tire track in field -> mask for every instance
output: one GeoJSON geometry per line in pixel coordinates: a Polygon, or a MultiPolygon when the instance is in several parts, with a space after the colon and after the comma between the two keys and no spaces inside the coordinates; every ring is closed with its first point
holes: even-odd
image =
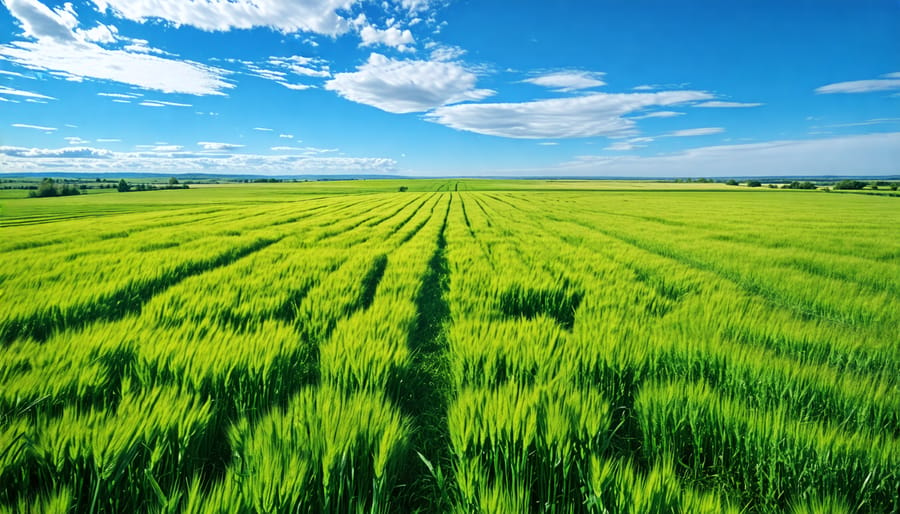
{"type": "Polygon", "coordinates": [[[211,258],[179,266],[167,274],[141,282],[133,282],[124,288],[97,299],[86,305],[73,306],[65,309],[51,308],[24,318],[7,322],[0,329],[0,343],[7,344],[20,337],[29,337],[39,341],[44,341],[57,331],[68,329],[77,329],[98,321],[114,321],[123,318],[129,314],[137,314],[148,301],[191,276],[199,274],[228,265],[242,258],[259,251],[279,241],[282,237],[260,238],[250,244],[230,249],[211,258]]]}
{"type": "Polygon", "coordinates": [[[471,224],[465,205],[462,195],[457,194],[460,202],[461,208],[465,223],[470,234],[475,239],[475,232],[471,224]]]}
{"type": "MultiPolygon", "coordinates": [[[[449,458],[449,431],[447,418],[450,390],[448,354],[449,346],[446,336],[446,325],[451,317],[447,296],[449,288],[450,272],[446,253],[447,241],[445,235],[453,198],[451,194],[437,238],[435,250],[431,257],[415,301],[417,315],[416,322],[409,332],[406,344],[410,350],[411,362],[400,378],[398,387],[392,388],[393,402],[414,422],[413,443],[414,449],[428,461],[439,465],[449,458]]],[[[440,484],[432,483],[428,469],[422,465],[407,471],[413,479],[406,481],[414,485],[410,490],[404,491],[405,510],[411,511],[434,508],[434,499],[443,497],[437,489],[440,484]]],[[[431,214],[426,222],[434,216],[434,206],[431,214]]]]}
{"type": "MultiPolygon", "coordinates": [[[[773,306],[789,310],[799,319],[806,321],[816,319],[844,327],[857,326],[855,318],[872,316],[868,313],[849,313],[815,302],[805,301],[801,303],[787,301],[778,291],[748,279],[737,273],[693,257],[675,249],[645,241],[619,231],[604,228],[597,224],[589,224],[577,218],[572,218],[571,222],[600,233],[646,252],[680,263],[692,268],[712,273],[733,284],[749,294],[760,297],[773,306]]],[[[868,322],[874,321],[868,318],[868,322]]]]}

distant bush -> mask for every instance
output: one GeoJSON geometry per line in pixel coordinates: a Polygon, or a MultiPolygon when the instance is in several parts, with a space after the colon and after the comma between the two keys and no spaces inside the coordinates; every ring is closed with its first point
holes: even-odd
{"type": "Polygon", "coordinates": [[[833,185],[833,189],[838,190],[860,190],[864,188],[867,184],[866,182],[855,180],[843,180],[838,182],[833,185]]]}
{"type": "Polygon", "coordinates": [[[816,185],[814,183],[807,181],[800,182],[798,181],[794,181],[789,184],[786,184],[781,188],[786,189],[790,189],[811,190],[816,189],[816,185]]]}
{"type": "Polygon", "coordinates": [[[760,181],[754,180],[749,180],[747,183],[747,187],[761,187],[762,185],[760,181]]]}
{"type": "Polygon", "coordinates": [[[120,179],[119,184],[118,182],[117,188],[118,192],[128,192],[131,190],[131,186],[123,179],[120,179]]]}
{"type": "Polygon", "coordinates": [[[70,185],[66,183],[59,184],[51,178],[44,178],[35,190],[30,191],[29,197],[45,197],[68,196],[80,195],[81,191],[73,185],[70,185]]]}
{"type": "Polygon", "coordinates": [[[730,179],[725,182],[726,185],[735,186],[739,185],[739,184],[736,180],[732,179],[730,179]]]}
{"type": "Polygon", "coordinates": [[[399,188],[399,192],[404,192],[408,191],[408,187],[406,186],[400,186],[399,188]]]}

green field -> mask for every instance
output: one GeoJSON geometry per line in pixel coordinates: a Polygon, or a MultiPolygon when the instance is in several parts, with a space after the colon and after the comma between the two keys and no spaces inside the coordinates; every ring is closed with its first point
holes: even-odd
{"type": "Polygon", "coordinates": [[[891,197],[647,182],[388,180],[376,181],[192,186],[189,190],[94,194],[55,198],[0,197],[0,512],[460,512],[511,513],[782,512],[899,512],[900,498],[900,200],[891,197]]]}

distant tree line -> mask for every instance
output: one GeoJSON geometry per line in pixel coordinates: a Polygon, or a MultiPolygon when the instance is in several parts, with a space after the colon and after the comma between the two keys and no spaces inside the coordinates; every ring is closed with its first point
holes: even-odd
{"type": "Polygon", "coordinates": [[[61,183],[51,178],[44,178],[38,185],[36,189],[29,192],[29,197],[44,197],[71,196],[80,195],[81,191],[76,186],[63,182],[61,183]]]}
{"type": "Polygon", "coordinates": [[[159,186],[151,184],[147,184],[143,183],[134,185],[129,184],[125,179],[120,179],[116,187],[118,192],[134,192],[159,190],[182,189],[187,189],[190,187],[186,184],[180,184],[176,177],[172,177],[168,180],[168,184],[164,186],[159,186]]]}

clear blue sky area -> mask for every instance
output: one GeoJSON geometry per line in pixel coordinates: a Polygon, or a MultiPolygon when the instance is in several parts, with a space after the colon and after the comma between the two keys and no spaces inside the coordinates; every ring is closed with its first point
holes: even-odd
{"type": "Polygon", "coordinates": [[[900,4],[897,0],[687,1],[657,0],[548,1],[326,0],[87,0],[67,2],[0,0],[0,172],[121,172],[277,174],[330,174],[689,177],[776,175],[879,175],[900,173],[900,4]]]}

